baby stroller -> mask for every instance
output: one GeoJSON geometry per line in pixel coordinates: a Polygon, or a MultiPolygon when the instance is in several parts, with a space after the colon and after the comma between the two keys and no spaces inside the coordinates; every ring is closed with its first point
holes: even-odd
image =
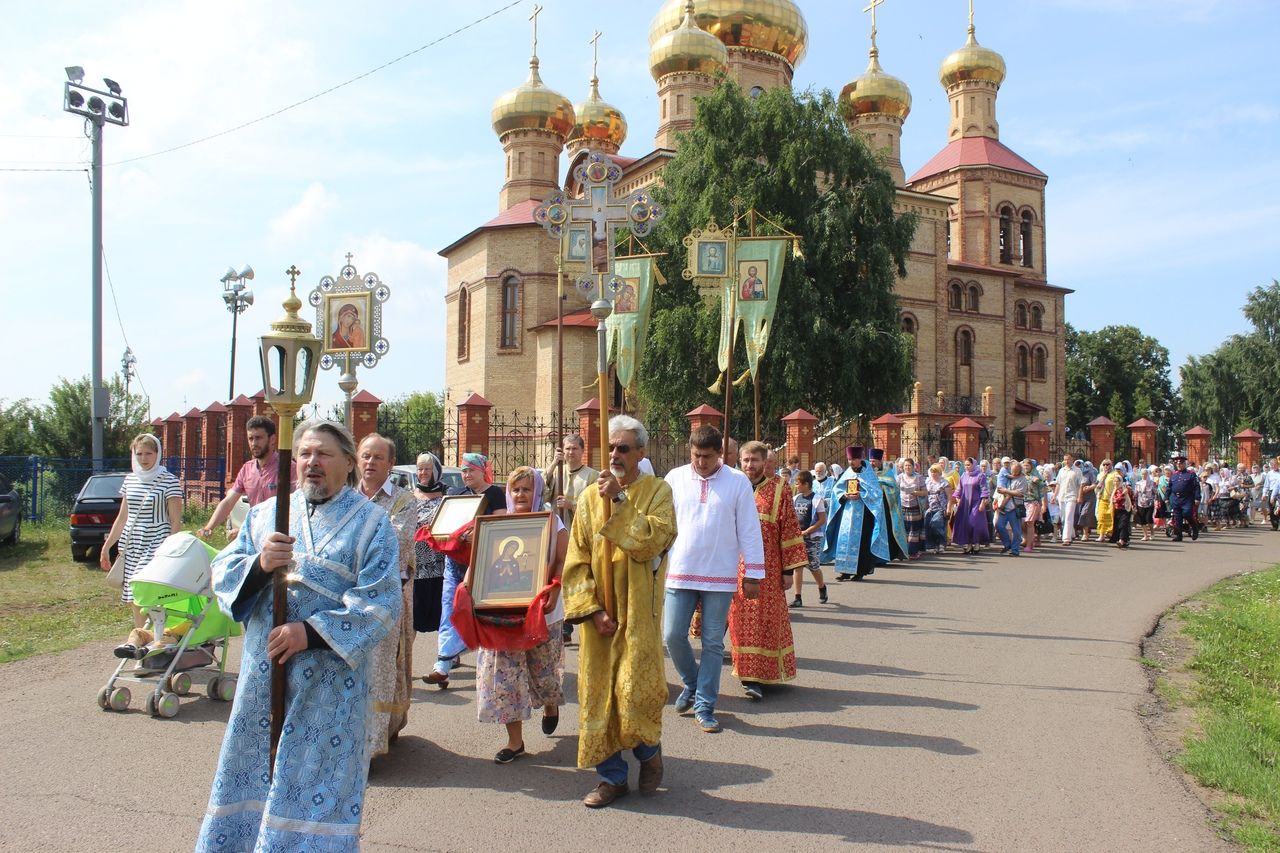
{"type": "Polygon", "coordinates": [[[98,705],[104,710],[124,711],[129,705],[132,691],[124,684],[142,684],[152,688],[146,699],[146,711],[155,717],[174,718],[180,709],[180,697],[192,692],[192,672],[215,673],[206,683],[206,694],[215,701],[230,701],[236,692],[236,675],[226,673],[229,639],[242,633],[240,625],[220,610],[211,590],[211,560],[217,551],[184,531],[165,538],[152,560],[130,580],[134,602],[148,613],[148,626],[157,640],[151,644],[145,657],[126,673],[124,668],[134,660],[122,659],[98,695],[98,705]]]}

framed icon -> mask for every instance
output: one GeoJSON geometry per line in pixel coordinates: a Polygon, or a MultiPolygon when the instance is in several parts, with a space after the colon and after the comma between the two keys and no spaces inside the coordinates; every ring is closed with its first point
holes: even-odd
{"type": "Polygon", "coordinates": [[[371,351],[371,337],[372,293],[368,291],[326,293],[324,297],[325,331],[323,353],[363,353],[371,351]]]}
{"type": "Polygon", "coordinates": [[[728,248],[727,240],[699,240],[697,246],[697,263],[696,276],[721,277],[726,275],[727,268],[726,263],[728,248]]]}
{"type": "Polygon", "coordinates": [[[764,301],[768,299],[767,285],[768,275],[768,262],[764,260],[738,261],[738,273],[737,277],[739,297],[740,301],[764,301]]]}
{"type": "Polygon", "coordinates": [[[566,230],[566,244],[565,257],[569,262],[584,263],[589,262],[592,244],[589,224],[574,225],[566,230]]]}
{"type": "Polygon", "coordinates": [[[476,609],[526,609],[548,582],[552,536],[552,514],[548,512],[478,516],[472,538],[472,553],[469,590],[476,609]]]}
{"type": "Polygon", "coordinates": [[[461,528],[482,513],[487,499],[484,495],[450,495],[443,498],[428,531],[434,540],[443,541],[448,539],[461,528]]]}

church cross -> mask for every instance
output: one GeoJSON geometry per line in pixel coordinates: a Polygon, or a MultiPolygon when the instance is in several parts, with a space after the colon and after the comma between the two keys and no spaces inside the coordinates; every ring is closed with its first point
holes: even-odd
{"type": "Polygon", "coordinates": [[[576,223],[591,222],[593,226],[593,237],[597,240],[606,240],[608,226],[612,224],[621,225],[629,222],[626,204],[611,197],[607,183],[589,184],[587,193],[582,202],[570,204],[570,221],[576,223]]]}
{"type": "Polygon", "coordinates": [[[292,289],[296,283],[296,278],[300,275],[300,271],[296,268],[296,264],[291,266],[285,273],[290,276],[292,289]]]}
{"type": "Polygon", "coordinates": [[[538,17],[543,10],[542,6],[535,3],[532,10],[529,20],[531,20],[533,25],[533,48],[532,52],[535,57],[537,54],[537,21],[538,17]]]}
{"type": "Polygon", "coordinates": [[[353,256],[353,254],[349,252],[346,254],[346,258],[347,264],[350,267],[353,256]]]}
{"type": "Polygon", "coordinates": [[[974,5],[973,0],[968,0],[968,28],[971,34],[974,30],[974,5]]]}
{"type": "Polygon", "coordinates": [[[593,47],[593,80],[598,77],[598,42],[602,35],[600,31],[596,30],[589,42],[593,47]]]}
{"type": "MultiPolygon", "coordinates": [[[[869,12],[871,16],[871,44],[874,49],[876,45],[877,28],[876,25],[876,8],[885,2],[885,0],[870,0],[870,4],[862,10],[865,13],[869,12]]],[[[972,7],[971,0],[970,1],[970,7],[972,7]]]]}

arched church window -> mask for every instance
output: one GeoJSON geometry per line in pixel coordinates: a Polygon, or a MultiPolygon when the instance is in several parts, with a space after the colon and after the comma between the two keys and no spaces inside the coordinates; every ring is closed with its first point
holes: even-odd
{"type": "Polygon", "coordinates": [[[1000,209],[999,224],[999,258],[1001,263],[1012,263],[1012,208],[1007,206],[1000,209]]]}
{"type": "Polygon", "coordinates": [[[522,292],[522,284],[516,276],[509,276],[503,280],[502,290],[500,348],[505,349],[515,349],[520,347],[519,322],[520,307],[522,292]]]}
{"type": "Polygon", "coordinates": [[[1047,349],[1042,345],[1038,345],[1033,349],[1032,362],[1032,375],[1035,380],[1043,380],[1047,379],[1047,349]]]}
{"type": "Polygon", "coordinates": [[[916,319],[910,314],[904,314],[901,319],[902,328],[903,332],[913,335],[917,334],[918,326],[916,319]]]}
{"type": "Polygon", "coordinates": [[[962,366],[969,366],[973,364],[974,346],[974,334],[970,329],[964,328],[957,331],[957,336],[956,347],[957,351],[956,356],[957,363],[962,366]]]}
{"type": "Polygon", "coordinates": [[[967,293],[967,299],[966,310],[970,312],[978,312],[980,309],[980,295],[978,287],[972,283],[968,288],[967,293]]]}
{"type": "Polygon", "coordinates": [[[1024,211],[1021,216],[1020,231],[1021,262],[1023,267],[1033,267],[1032,239],[1032,214],[1028,211],[1024,211]]]}
{"type": "Polygon", "coordinates": [[[959,282],[952,282],[949,287],[949,308],[955,311],[959,311],[963,310],[963,299],[962,288],[959,282]]]}
{"type": "Polygon", "coordinates": [[[1028,377],[1030,372],[1030,362],[1029,351],[1026,345],[1019,343],[1016,348],[1016,371],[1018,379],[1024,379],[1028,377]]]}
{"type": "Polygon", "coordinates": [[[1041,330],[1043,327],[1043,307],[1038,303],[1033,303],[1030,308],[1030,329],[1041,330]]]}
{"type": "Polygon", "coordinates": [[[459,288],[459,294],[457,304],[458,315],[457,330],[457,360],[462,361],[467,359],[469,355],[470,323],[470,295],[466,284],[462,283],[459,288]]]}
{"type": "Polygon", "coordinates": [[[750,97],[754,100],[758,99],[762,95],[764,94],[764,89],[759,86],[753,86],[750,91],[750,97]]]}
{"type": "Polygon", "coordinates": [[[1020,328],[1026,328],[1028,324],[1028,308],[1026,303],[1022,301],[1017,301],[1015,308],[1015,327],[1020,328]]]}

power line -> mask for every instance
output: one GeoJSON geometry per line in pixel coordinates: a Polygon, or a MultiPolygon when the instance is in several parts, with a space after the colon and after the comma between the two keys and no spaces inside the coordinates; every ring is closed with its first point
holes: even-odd
{"type": "Polygon", "coordinates": [[[524,2],[524,0],[515,0],[504,6],[417,48],[356,76],[308,97],[264,115],[233,127],[168,148],[147,154],[105,164],[109,166],[118,166],[162,155],[186,148],[230,134],[275,117],[327,95],[385,69],[470,29],[524,2]]]}
{"type": "Polygon", "coordinates": [[[10,168],[0,167],[0,172],[89,172],[88,168],[10,168]]]}
{"type": "MultiPolygon", "coordinates": [[[[108,264],[104,245],[102,252],[103,264],[116,314],[122,337],[128,349],[132,349],[125,330],[108,264]]],[[[134,368],[134,376],[145,397],[150,399],[135,361],[134,368]]]]}

